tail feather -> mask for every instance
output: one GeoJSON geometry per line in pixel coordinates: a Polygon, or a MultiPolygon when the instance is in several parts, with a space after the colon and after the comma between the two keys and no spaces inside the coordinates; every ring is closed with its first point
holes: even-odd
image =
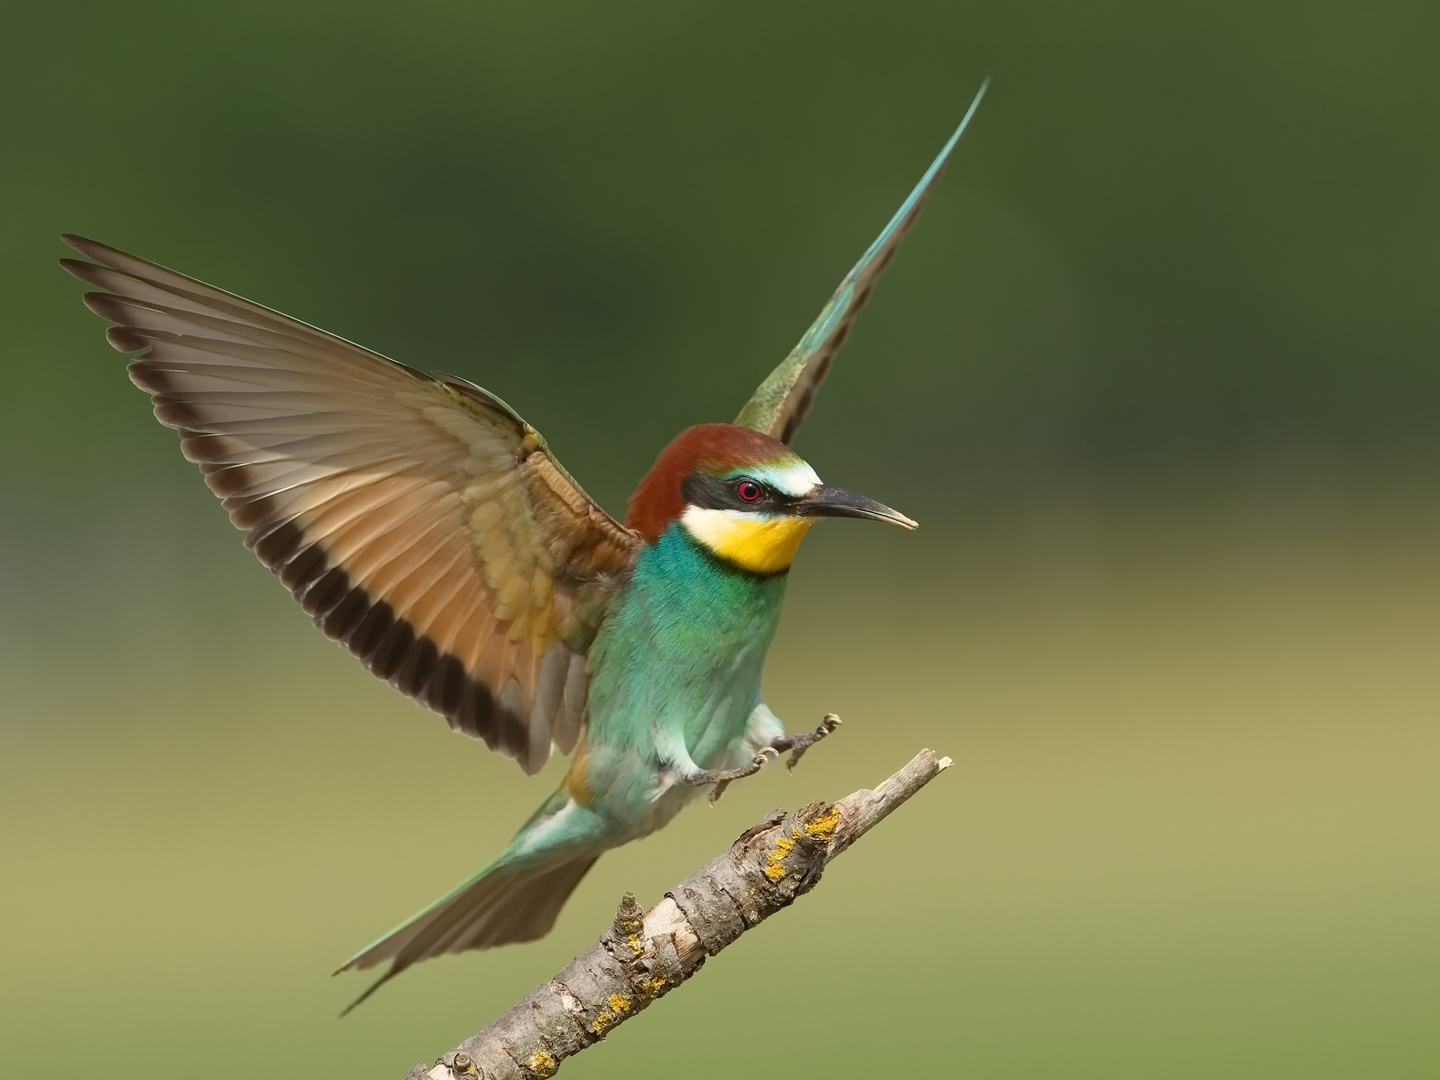
{"type": "Polygon", "coordinates": [[[373,967],[389,958],[392,966],[341,1013],[342,1017],[375,992],[381,985],[418,961],[439,955],[538,939],[550,931],[563,904],[598,857],[598,853],[586,853],[570,859],[511,871],[499,866],[486,870],[349,960],[337,972],[373,967]]]}

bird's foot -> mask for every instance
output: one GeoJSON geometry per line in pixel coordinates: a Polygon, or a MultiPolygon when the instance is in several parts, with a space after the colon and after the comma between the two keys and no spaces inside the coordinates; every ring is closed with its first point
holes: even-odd
{"type": "Polygon", "coordinates": [[[825,715],[821,723],[813,733],[781,736],[771,742],[769,746],[779,754],[787,750],[791,752],[787,764],[788,769],[793,770],[806,751],[812,746],[836,730],[843,723],[838,715],[831,713],[825,715]]]}
{"type": "Polygon", "coordinates": [[[747,765],[733,769],[699,770],[682,778],[685,783],[693,786],[716,785],[708,797],[711,804],[717,801],[731,782],[753,775],[766,765],[773,758],[779,759],[779,751],[772,747],[768,746],[761,749],[747,765]]]}

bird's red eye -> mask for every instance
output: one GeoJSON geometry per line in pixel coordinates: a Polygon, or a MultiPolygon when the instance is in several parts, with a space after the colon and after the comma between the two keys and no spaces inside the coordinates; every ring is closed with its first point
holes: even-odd
{"type": "Polygon", "coordinates": [[[751,480],[742,480],[737,485],[735,490],[741,500],[748,502],[755,502],[761,497],[762,491],[760,485],[751,480]]]}

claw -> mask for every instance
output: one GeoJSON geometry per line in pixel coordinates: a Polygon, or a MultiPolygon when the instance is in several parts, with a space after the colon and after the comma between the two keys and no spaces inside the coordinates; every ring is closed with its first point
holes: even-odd
{"type": "Polygon", "coordinates": [[[716,781],[708,799],[709,805],[713,806],[723,794],[726,789],[733,780],[752,775],[757,772],[767,764],[769,759],[767,755],[773,755],[777,760],[780,753],[773,748],[768,746],[763,748],[755,756],[748,765],[725,778],[716,781]]]}
{"type": "Polygon", "coordinates": [[[813,733],[794,737],[788,741],[788,748],[792,750],[786,767],[792,772],[806,751],[817,742],[834,732],[843,723],[837,714],[828,713],[823,718],[820,724],[813,733]]]}
{"type": "Polygon", "coordinates": [[[753,775],[766,765],[772,756],[777,760],[780,756],[778,751],[773,747],[768,746],[761,749],[746,766],[732,770],[706,770],[686,777],[684,782],[694,785],[715,784],[709,796],[709,803],[713,805],[732,781],[753,775]]]}

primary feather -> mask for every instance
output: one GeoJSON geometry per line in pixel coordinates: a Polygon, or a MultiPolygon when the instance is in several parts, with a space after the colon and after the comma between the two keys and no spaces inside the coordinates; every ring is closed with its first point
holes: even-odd
{"type": "Polygon", "coordinates": [[[66,236],[67,243],[94,261],[63,260],[70,274],[108,291],[86,294],[86,305],[112,323],[107,338],[120,351],[150,350],[130,365],[132,381],[152,395],[158,419],[180,432],[183,452],[196,462],[259,558],[276,573],[323,631],[350,649],[372,672],[447,718],[451,726],[516,759],[528,773],[540,770],[553,744],[566,753],[574,747],[584,720],[587,679],[584,657],[606,604],[633,564],[641,538],[609,517],[556,463],[539,435],[498,398],[454,376],[428,376],[305,324],[94,241],[66,236]]]}
{"type": "Polygon", "coordinates": [[[988,78],[981,86],[958,127],[891,220],[844,279],[797,345],[761,384],[736,417],[735,424],[761,431],[787,444],[792,441],[811,406],[835,356],[844,343],[857,316],[869,298],[875,284],[919,214],[928,195],[943,174],[949,156],[977,110],[989,84],[988,78]]]}

